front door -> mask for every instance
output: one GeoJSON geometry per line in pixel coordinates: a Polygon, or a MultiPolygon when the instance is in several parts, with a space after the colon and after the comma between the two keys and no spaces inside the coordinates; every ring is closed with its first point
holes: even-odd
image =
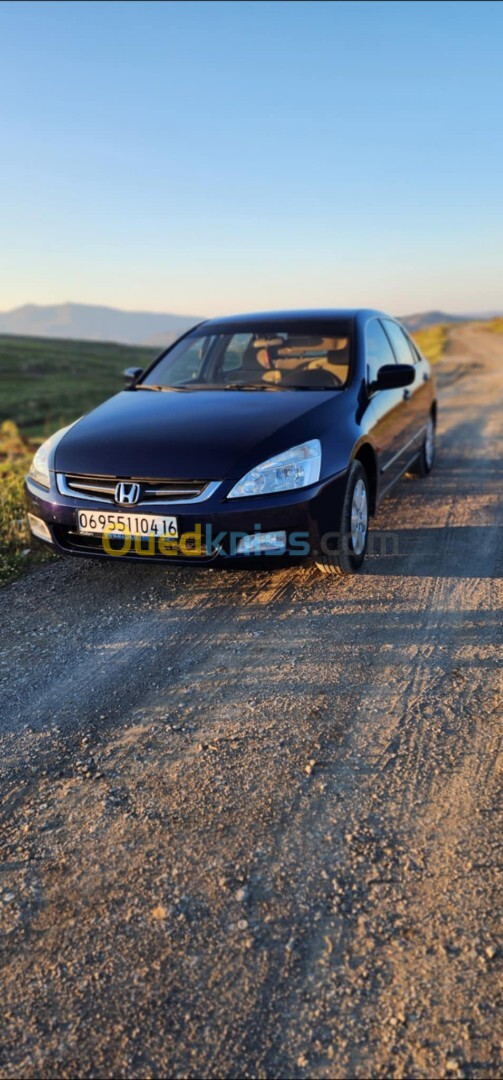
{"type": "Polygon", "coordinates": [[[401,327],[390,319],[383,319],[383,325],[389,337],[398,363],[413,364],[415,373],[414,382],[401,391],[404,402],[404,439],[399,458],[399,472],[404,471],[417,455],[421,447],[430,407],[430,390],[425,381],[426,365],[418,356],[401,327]]]}

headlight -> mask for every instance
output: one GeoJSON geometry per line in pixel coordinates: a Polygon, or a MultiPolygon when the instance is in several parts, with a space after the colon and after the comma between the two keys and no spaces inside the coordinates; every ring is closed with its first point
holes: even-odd
{"type": "Polygon", "coordinates": [[[318,481],[321,469],[321,444],[317,438],[299,445],[264,462],[250,471],[231,489],[228,498],[235,498],[273,493],[306,487],[318,481]]]}
{"type": "Polygon", "coordinates": [[[59,441],[72,425],[68,425],[55,433],[40,446],[36,452],[29,470],[29,476],[37,483],[47,489],[50,489],[49,456],[59,441]]]}

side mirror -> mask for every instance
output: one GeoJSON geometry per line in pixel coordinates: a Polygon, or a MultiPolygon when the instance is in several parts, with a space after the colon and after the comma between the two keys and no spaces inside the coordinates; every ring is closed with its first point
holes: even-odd
{"type": "Polygon", "coordinates": [[[139,367],[131,367],[123,370],[123,375],[127,385],[129,385],[136,381],[136,380],[141,374],[143,369],[139,367]]]}
{"type": "Polygon", "coordinates": [[[371,385],[370,390],[382,390],[400,388],[408,386],[414,382],[415,376],[415,369],[413,365],[405,364],[389,364],[381,367],[378,371],[377,378],[371,385]]]}

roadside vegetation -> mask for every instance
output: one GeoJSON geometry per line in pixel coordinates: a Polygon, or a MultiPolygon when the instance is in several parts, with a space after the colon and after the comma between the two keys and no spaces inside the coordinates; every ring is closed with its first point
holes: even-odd
{"type": "Polygon", "coordinates": [[[29,561],[39,561],[45,554],[33,552],[30,546],[31,542],[24,503],[23,486],[25,476],[36,448],[37,442],[30,442],[21,436],[16,424],[12,421],[7,420],[0,425],[0,585],[3,585],[25,568],[29,561]]]}
{"type": "Polygon", "coordinates": [[[130,366],[147,366],[159,350],[101,343],[0,335],[0,585],[5,584],[29,565],[52,556],[41,546],[34,549],[26,519],[23,490],[24,480],[37,445],[55,430],[91,409],[123,387],[122,370],[130,366]]]}
{"type": "Polygon", "coordinates": [[[448,324],[437,324],[416,332],[411,335],[423,354],[431,363],[436,364],[441,360],[445,350],[447,339],[448,324]]]}
{"type": "Polygon", "coordinates": [[[503,334],[503,318],[495,318],[485,323],[480,324],[482,328],[488,331],[495,333],[503,334]]]}

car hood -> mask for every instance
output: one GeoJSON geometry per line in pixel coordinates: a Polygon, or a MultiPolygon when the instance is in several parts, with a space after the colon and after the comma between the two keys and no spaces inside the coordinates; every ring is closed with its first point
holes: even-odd
{"type": "Polygon", "coordinates": [[[218,480],[237,479],[248,469],[271,455],[319,434],[315,414],[320,412],[319,421],[336,394],[330,391],[219,391],[155,392],[126,390],[108,400],[72,426],[56,447],[53,467],[60,472],[121,477],[218,480]]]}

